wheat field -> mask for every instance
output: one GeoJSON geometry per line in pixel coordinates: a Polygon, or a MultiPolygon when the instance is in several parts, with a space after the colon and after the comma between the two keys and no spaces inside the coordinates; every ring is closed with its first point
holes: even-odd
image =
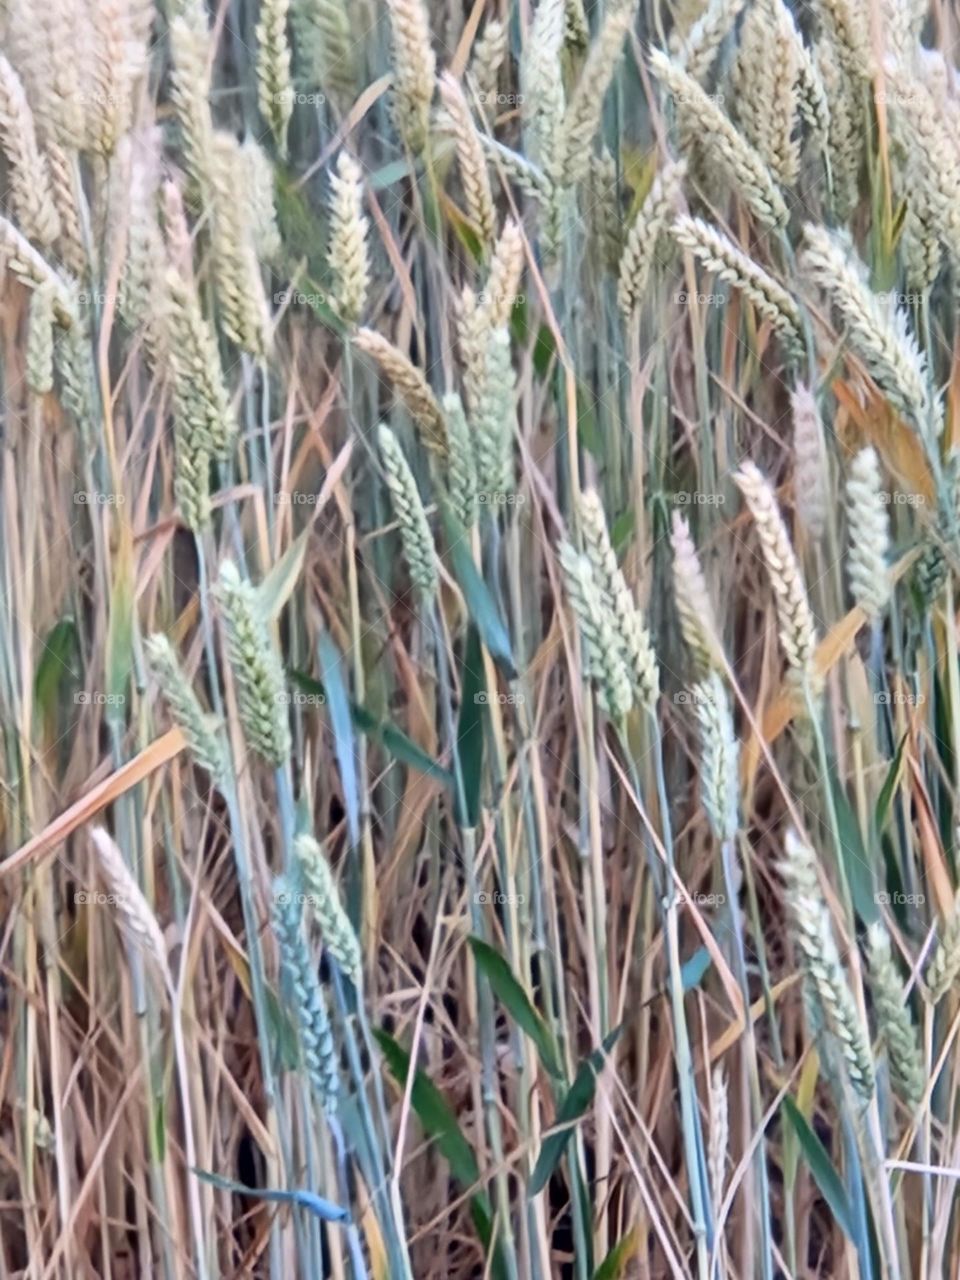
{"type": "Polygon", "coordinates": [[[0,9],[0,1279],[621,1280],[938,1279],[960,1275],[960,623],[953,573],[960,572],[960,10],[941,0],[361,0],[6,0],[0,9]]]}

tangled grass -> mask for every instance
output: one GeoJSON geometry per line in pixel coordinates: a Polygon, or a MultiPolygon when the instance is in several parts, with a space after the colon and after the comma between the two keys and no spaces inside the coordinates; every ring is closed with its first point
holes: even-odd
{"type": "Polygon", "coordinates": [[[385,1278],[847,1277],[938,1280],[959,1268],[960,669],[958,665],[960,149],[957,7],[904,0],[555,0],[430,4],[423,0],[49,0],[8,0],[1,17],[0,96],[3,434],[0,443],[0,1028],[0,1277],[385,1278]]]}

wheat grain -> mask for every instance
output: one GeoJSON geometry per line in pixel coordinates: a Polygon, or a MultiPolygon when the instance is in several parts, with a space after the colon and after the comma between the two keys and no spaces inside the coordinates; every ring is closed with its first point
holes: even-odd
{"type": "Polygon", "coordinates": [[[854,600],[866,614],[868,621],[875,622],[886,607],[891,595],[892,585],[887,561],[890,545],[888,512],[885,505],[878,458],[873,447],[867,447],[856,454],[850,464],[846,485],[848,532],[847,571],[854,600]]]}
{"type": "Polygon", "coordinates": [[[804,229],[804,250],[801,261],[814,280],[825,290],[847,325],[850,344],[866,365],[871,375],[893,405],[901,411],[922,434],[932,426],[936,435],[942,428],[939,406],[933,405],[929,394],[925,359],[909,330],[907,316],[890,300],[885,301],[872,292],[866,282],[864,268],[846,241],[818,226],[808,223],[804,229]]]}
{"type": "Polygon", "coordinates": [[[331,177],[332,200],[328,265],[335,282],[333,304],[341,319],[349,326],[356,324],[365,307],[370,280],[369,256],[367,243],[368,222],[363,213],[362,171],[349,152],[341,151],[337,161],[336,171],[331,177]]]}
{"type": "Polygon", "coordinates": [[[720,641],[720,633],[705,576],[686,520],[683,515],[675,511],[672,517],[671,543],[673,551],[673,575],[674,593],[681,634],[698,673],[704,675],[722,663],[723,653],[720,641]]]}
{"type": "Polygon", "coordinates": [[[589,558],[577,552],[571,543],[563,542],[558,551],[568,596],[578,623],[583,645],[583,671],[596,687],[599,705],[613,720],[621,721],[633,707],[633,683],[625,661],[622,638],[617,629],[616,622],[606,607],[589,558]]]}
{"type": "Polygon", "coordinates": [[[295,839],[294,849],[301,869],[304,884],[311,898],[310,904],[314,919],[319,927],[324,945],[347,977],[359,988],[362,978],[362,960],[360,944],[352,924],[342,904],[337,886],[330,867],[320,846],[310,834],[302,834],[295,839]]]}
{"type": "Polygon", "coordinates": [[[771,488],[755,464],[747,460],[733,477],[744,497],[755,523],[764,559],[776,601],[781,642],[791,668],[797,678],[807,683],[814,693],[819,692],[820,682],[814,663],[817,641],[816,630],[798,562],[771,488]]]}
{"type": "Polygon", "coordinates": [[[340,1086],[336,1050],[324,996],[302,932],[299,896],[290,881],[279,877],[274,882],[273,930],[277,940],[282,974],[289,988],[292,1006],[296,1016],[305,1071],[318,1100],[329,1116],[337,1111],[340,1086]]]}
{"type": "Polygon", "coordinates": [[[0,54],[0,147],[8,163],[9,193],[13,208],[25,234],[41,246],[50,246],[60,234],[60,220],[53,197],[47,161],[38,146],[33,116],[22,83],[8,60],[0,54]]]}
{"type": "Polygon", "coordinates": [[[629,321],[642,301],[663,232],[667,229],[675,210],[687,169],[685,160],[676,163],[670,162],[658,173],[629,230],[619,267],[618,290],[618,306],[625,321],[629,321]]]}
{"type": "Polygon", "coordinates": [[[226,756],[218,725],[214,717],[204,711],[166,636],[158,633],[149,637],[145,644],[146,655],[176,724],[183,732],[190,750],[199,765],[210,773],[215,783],[220,784],[226,776],[226,756]]]}
{"type": "Polygon", "coordinates": [[[822,422],[814,395],[805,384],[798,383],[790,395],[793,430],[794,469],[794,508],[799,522],[809,537],[818,541],[824,534],[828,512],[829,462],[825,445],[822,422]]]}
{"type": "Polygon", "coordinates": [[[442,412],[435,396],[421,371],[415,367],[403,353],[380,334],[368,328],[360,328],[352,338],[357,348],[376,362],[390,380],[395,392],[404,403],[421,429],[421,438],[424,446],[443,457],[449,452],[442,412]]]}
{"type": "Polygon", "coordinates": [[[294,106],[294,92],[291,76],[291,54],[286,32],[289,10],[289,0],[261,0],[260,17],[256,27],[257,51],[256,68],[258,88],[258,103],[261,116],[267,124],[282,158],[287,155],[287,132],[294,106]]]}
{"type": "Polygon", "coordinates": [[[907,1104],[913,1109],[918,1107],[926,1087],[927,1074],[909,1009],[907,994],[892,956],[889,936],[882,922],[877,921],[868,929],[868,952],[873,1002],[877,1025],[888,1050],[892,1078],[899,1087],[907,1104]]]}
{"type": "Polygon", "coordinates": [[[818,884],[813,852],[792,830],[788,830],[785,839],[785,861],[780,868],[790,890],[788,904],[795,927],[795,937],[803,958],[804,969],[810,980],[826,1029],[837,1042],[851,1084],[862,1099],[869,1100],[874,1090],[874,1074],[869,1041],[842,967],[829,913],[818,884]]]}
{"type": "Polygon", "coordinates": [[[439,79],[440,98],[452,123],[459,171],[469,216],[477,229],[482,246],[486,248],[493,242],[496,228],[496,216],[486,160],[478,133],[462,90],[454,77],[448,72],[444,72],[439,79]]]}
{"type": "Polygon", "coordinates": [[[651,67],[657,77],[674,98],[681,123],[698,136],[701,143],[720,167],[758,219],[767,226],[784,227],[788,219],[787,208],[770,172],[761,157],[739,132],[717,104],[702,89],[695,79],[659,49],[651,52],[651,67]]]}
{"type": "Polygon", "coordinates": [[[563,119],[559,151],[562,158],[561,181],[568,185],[580,181],[588,170],[592,142],[598,130],[605,96],[614,75],[626,35],[633,21],[637,0],[619,0],[607,10],[600,30],[592,45],[577,85],[563,119]]]}
{"type": "Polygon", "coordinates": [[[739,823],[738,745],[728,698],[722,680],[715,670],[706,679],[693,687],[694,706],[700,726],[701,754],[700,797],[713,834],[721,843],[735,839],[739,823]]]}
{"type": "Polygon", "coordinates": [[[236,685],[239,717],[249,743],[269,763],[278,767],[287,761],[292,746],[287,709],[289,701],[283,667],[271,637],[257,592],[248,580],[243,580],[233,562],[228,560],[221,565],[216,592],[226,633],[228,656],[236,685]]]}
{"type": "Polygon", "coordinates": [[[733,242],[716,228],[700,219],[683,215],[673,222],[671,232],[679,244],[693,253],[713,272],[739,289],[782,337],[790,354],[796,356],[802,348],[802,323],[798,306],[787,291],[733,242]]]}
{"type": "Polygon", "coordinates": [[[435,546],[417,484],[405,455],[394,433],[382,423],[378,429],[378,439],[386,478],[400,530],[401,538],[411,577],[426,604],[431,602],[437,594],[439,584],[437,571],[435,546]]]}
{"type": "Polygon", "coordinates": [[[423,149],[428,136],[430,108],[433,95],[435,59],[431,45],[428,12],[422,0],[386,0],[393,36],[394,111],[397,128],[405,144],[416,154],[423,149]]]}

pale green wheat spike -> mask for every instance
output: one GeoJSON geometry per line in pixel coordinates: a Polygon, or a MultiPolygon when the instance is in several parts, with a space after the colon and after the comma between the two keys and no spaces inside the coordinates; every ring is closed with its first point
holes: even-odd
{"type": "Polygon", "coordinates": [[[260,9],[260,20],[256,26],[258,102],[261,115],[268,125],[282,157],[286,157],[287,147],[286,135],[293,109],[294,93],[291,77],[291,54],[286,31],[289,6],[289,0],[263,0],[260,9]]]}
{"type": "Polygon", "coordinates": [[[320,930],[324,945],[356,987],[360,985],[362,974],[362,958],[359,940],[343,906],[331,869],[318,842],[310,834],[301,834],[295,841],[295,851],[300,863],[304,885],[310,896],[313,916],[320,930]]]}
{"type": "Polygon", "coordinates": [[[299,81],[311,88],[318,86],[339,100],[352,100],[356,93],[358,47],[351,30],[351,23],[346,0],[293,0],[291,13],[295,42],[295,64],[299,81]]]}
{"type": "Polygon", "coordinates": [[[563,164],[562,181],[568,185],[580,181],[588,171],[593,140],[599,128],[605,95],[614,76],[624,43],[637,7],[637,0],[621,0],[609,7],[599,32],[592,45],[578,83],[563,119],[560,148],[563,164]]]}
{"type": "Polygon", "coordinates": [[[508,493],[512,487],[512,446],[515,409],[514,393],[515,379],[511,359],[509,330],[505,325],[486,332],[476,410],[471,423],[474,432],[477,478],[480,494],[490,497],[508,493]]]}
{"type": "Polygon", "coordinates": [[[330,178],[332,196],[328,266],[335,282],[333,304],[340,318],[348,325],[356,325],[364,309],[370,280],[369,259],[367,243],[368,223],[363,214],[362,171],[351,155],[343,149],[338,156],[336,171],[330,178]]]}
{"type": "Polygon", "coordinates": [[[212,328],[202,315],[196,289],[175,270],[169,269],[164,282],[167,303],[165,325],[169,338],[169,357],[174,376],[174,400],[177,413],[189,418],[188,433],[193,445],[221,461],[228,457],[239,427],[225,386],[216,338],[212,328]]]}
{"type": "Polygon", "coordinates": [[[882,922],[878,921],[869,927],[868,948],[873,1004],[877,1025],[887,1047],[892,1079],[902,1093],[905,1101],[914,1109],[918,1106],[925,1089],[927,1077],[916,1031],[910,1014],[905,987],[893,959],[889,936],[882,922]]]}
{"type": "Polygon", "coordinates": [[[147,658],[169,707],[175,723],[183,732],[191,752],[198,763],[211,774],[215,782],[221,782],[226,774],[226,758],[222,739],[215,718],[204,711],[166,636],[158,633],[149,637],[145,644],[147,658]]]}
{"type": "Polygon", "coordinates": [[[250,582],[242,579],[235,565],[226,560],[221,566],[216,593],[224,623],[230,664],[236,682],[239,713],[244,732],[251,746],[270,764],[278,767],[289,758],[292,745],[287,709],[289,698],[282,664],[271,637],[256,590],[250,582]]]}
{"type": "Polygon", "coordinates": [[[617,629],[616,620],[605,605],[601,588],[597,582],[589,557],[580,553],[567,541],[559,546],[559,556],[568,596],[579,626],[584,648],[584,672],[596,687],[599,705],[614,721],[621,721],[630,711],[634,703],[633,684],[624,656],[622,638],[617,629]]]}
{"type": "Polygon", "coordinates": [[[802,954],[803,966],[815,992],[824,1028],[836,1043],[852,1087],[861,1098],[869,1101],[874,1091],[874,1073],[869,1040],[841,963],[830,917],[817,877],[813,852],[791,829],[785,836],[786,859],[781,869],[790,891],[787,900],[794,923],[796,941],[802,954]]]}
{"type": "Polygon", "coordinates": [[[432,601],[437,594],[438,580],[434,542],[414,476],[396,436],[386,425],[381,424],[378,430],[378,438],[386,478],[400,530],[401,539],[409,567],[412,580],[426,602],[432,601]]]}
{"type": "Polygon", "coordinates": [[[28,385],[38,396],[52,391],[54,366],[54,305],[53,294],[49,287],[41,287],[31,295],[28,314],[28,327],[26,349],[26,374],[28,385]]]}
{"type": "Polygon", "coordinates": [[[875,622],[886,608],[891,595],[892,583],[887,561],[890,546],[889,517],[882,488],[879,461],[874,448],[868,447],[857,453],[851,462],[846,484],[848,523],[848,547],[847,566],[852,596],[871,622],[875,622]]]}
{"type": "Polygon", "coordinates": [[[274,882],[273,926],[278,945],[282,973],[289,987],[292,1008],[296,1015],[304,1066],[310,1083],[326,1113],[331,1116],[338,1109],[339,1077],[337,1054],[325,1000],[314,965],[302,933],[299,896],[290,882],[281,876],[274,882]]]}
{"type": "Polygon", "coordinates": [[[449,393],[443,397],[441,404],[446,422],[450,445],[447,467],[447,488],[450,501],[455,514],[465,529],[473,528],[477,517],[478,488],[473,441],[460,396],[456,393],[449,393]]]}
{"type": "Polygon", "coordinates": [[[954,984],[960,972],[960,892],[955,898],[951,912],[944,925],[925,975],[925,979],[930,1000],[934,1004],[938,1003],[954,984]]]}
{"type": "Polygon", "coordinates": [[[722,679],[713,670],[705,680],[693,686],[694,704],[699,723],[702,747],[700,785],[700,796],[714,836],[721,841],[733,841],[739,826],[738,745],[728,698],[722,679]]]}
{"type": "Polygon", "coordinates": [[[619,566],[610,540],[601,500],[595,490],[587,490],[581,496],[579,505],[585,553],[601,595],[603,606],[621,642],[623,657],[636,694],[640,702],[652,710],[655,706],[659,695],[659,673],[654,649],[641,612],[619,566]]]}
{"type": "Polygon", "coordinates": [[[619,265],[618,294],[618,305],[624,319],[629,321],[642,301],[657,253],[658,244],[672,217],[687,169],[686,161],[669,162],[656,177],[631,226],[619,265]]]}

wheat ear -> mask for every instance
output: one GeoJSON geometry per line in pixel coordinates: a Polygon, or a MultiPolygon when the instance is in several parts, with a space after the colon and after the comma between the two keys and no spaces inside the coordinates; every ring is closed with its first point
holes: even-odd
{"type": "Polygon", "coordinates": [[[115,900],[125,933],[134,941],[140,951],[156,964],[165,986],[169,987],[170,979],[166,945],[156,917],[128,866],[119,847],[103,828],[95,827],[90,832],[101,870],[115,900]]]}
{"type": "Polygon", "coordinates": [[[479,234],[482,246],[486,248],[493,242],[496,226],[496,215],[486,159],[478,133],[462,90],[456,79],[448,72],[444,72],[439,79],[440,97],[452,123],[459,171],[468,213],[479,234]]]}
{"type": "Polygon", "coordinates": [[[930,1001],[936,1005],[952,987],[960,974],[960,891],[954,899],[951,911],[938,938],[937,943],[925,975],[925,980],[930,1001]]]}
{"type": "Polygon", "coordinates": [[[580,181],[587,172],[593,140],[599,128],[604,99],[614,75],[627,33],[632,24],[638,0],[617,0],[607,11],[599,32],[591,47],[580,77],[563,119],[560,152],[562,156],[562,181],[568,185],[580,181]]]}
{"type": "Polygon", "coordinates": [[[706,679],[693,687],[694,704],[700,728],[701,756],[700,797],[713,834],[721,842],[734,840],[739,826],[738,744],[728,697],[722,679],[714,670],[706,679]]]}
{"type": "Polygon", "coordinates": [[[883,922],[877,921],[868,930],[868,955],[874,1011],[878,1028],[887,1048],[892,1077],[911,1109],[918,1106],[925,1090],[927,1077],[915,1027],[910,1014],[906,989],[893,959],[889,937],[883,922]]]}
{"type": "Polygon", "coordinates": [[[846,484],[848,531],[847,570],[853,597],[871,622],[875,622],[886,607],[892,593],[892,584],[887,561],[890,545],[888,509],[885,505],[878,456],[871,446],[857,453],[851,461],[846,484]]]}
{"type": "Polygon", "coordinates": [[[674,593],[681,634],[698,672],[705,676],[712,668],[722,666],[723,653],[718,626],[709,590],[687,520],[681,513],[674,511],[672,518],[671,542],[673,553],[673,575],[674,593]]]}
{"type": "Polygon", "coordinates": [[[270,323],[269,310],[254,246],[249,204],[237,199],[237,191],[243,175],[243,164],[239,145],[232,135],[219,133],[214,137],[209,178],[212,204],[214,272],[223,330],[236,346],[261,359],[265,358],[270,345],[270,323]]]}
{"type": "Polygon", "coordinates": [[[343,321],[351,326],[357,323],[365,307],[370,279],[369,256],[367,243],[368,222],[363,213],[362,171],[349,152],[341,151],[337,161],[336,171],[331,177],[332,198],[330,239],[328,253],[328,264],[335,283],[334,306],[343,321]]]}
{"type": "Polygon", "coordinates": [[[294,106],[294,93],[291,75],[291,52],[287,37],[287,24],[290,0],[262,0],[259,20],[256,27],[257,51],[256,66],[259,111],[270,130],[281,156],[287,155],[287,132],[294,106]]]}
{"type": "Polygon", "coordinates": [[[341,902],[340,895],[329,864],[318,842],[310,834],[302,834],[296,838],[294,848],[301,869],[304,885],[312,899],[311,906],[314,919],[319,928],[324,945],[344,973],[358,988],[362,979],[362,960],[360,944],[352,924],[341,902]]]}
{"type": "Polygon", "coordinates": [[[236,686],[239,717],[249,743],[267,762],[277,767],[288,760],[292,745],[287,708],[289,701],[282,662],[271,637],[258,593],[250,582],[241,578],[236,566],[229,560],[221,565],[216,591],[226,634],[228,655],[236,686]]]}
{"type": "Polygon", "coordinates": [[[53,296],[49,287],[42,287],[31,294],[28,315],[28,326],[25,357],[26,379],[32,391],[38,395],[48,394],[53,389],[54,359],[54,321],[53,296]]]}
{"type": "Polygon", "coordinates": [[[804,969],[815,993],[825,1028],[838,1044],[851,1085],[863,1100],[869,1100],[874,1090],[874,1074],[869,1040],[841,963],[828,908],[825,904],[817,878],[813,852],[791,829],[785,836],[785,861],[780,868],[790,890],[788,902],[796,940],[802,955],[804,969]]]}
{"type": "Polygon", "coordinates": [[[571,543],[563,542],[558,551],[568,597],[579,626],[584,650],[583,670],[596,687],[599,705],[612,720],[621,721],[633,707],[633,683],[625,661],[622,640],[616,626],[616,620],[606,606],[590,560],[586,555],[578,553],[571,543]]]}
{"type": "Polygon", "coordinates": [[[477,520],[478,488],[477,473],[474,452],[474,442],[460,396],[456,393],[449,393],[443,397],[442,404],[450,446],[447,467],[447,493],[455,515],[465,529],[471,529],[477,520]]]}
{"type": "Polygon", "coordinates": [[[424,446],[444,458],[449,451],[442,411],[422,372],[396,347],[376,331],[361,327],[352,338],[357,348],[376,362],[389,379],[397,396],[402,400],[420,428],[424,446]]]}
{"type": "Polygon", "coordinates": [[[24,233],[41,246],[50,246],[60,234],[60,221],[53,195],[47,162],[37,143],[35,124],[25,91],[19,77],[7,59],[0,54],[0,145],[9,165],[8,177],[10,200],[24,233]]]}
{"type": "Polygon", "coordinates": [[[420,152],[425,145],[429,129],[429,117],[435,74],[435,59],[431,44],[428,12],[423,0],[387,0],[393,36],[394,110],[397,128],[406,144],[414,154],[420,152]]]}
{"type": "Polygon", "coordinates": [[[183,732],[191,752],[198,763],[211,774],[215,782],[221,783],[226,775],[226,760],[223,743],[216,719],[204,711],[166,635],[156,633],[148,638],[145,645],[147,658],[176,724],[183,732]]]}
{"type": "Polygon", "coordinates": [[[829,464],[821,419],[814,395],[806,385],[799,382],[791,393],[794,464],[794,506],[798,521],[809,537],[818,541],[823,535],[828,514],[829,464]]]}
{"type": "Polygon", "coordinates": [[[628,233],[619,267],[618,292],[618,305],[624,319],[629,320],[642,301],[662,234],[669,227],[687,170],[686,161],[668,163],[656,176],[649,192],[644,200],[628,233]]]}
{"type": "Polygon", "coordinates": [[[391,495],[412,580],[426,603],[432,601],[438,590],[438,579],[435,546],[417,484],[405,455],[394,433],[382,423],[378,429],[378,438],[387,484],[391,495]]]}
{"type": "Polygon", "coordinates": [[[780,638],[791,669],[798,678],[808,683],[812,692],[818,693],[822,682],[815,668],[817,637],[815,625],[798,563],[772,489],[755,464],[747,460],[734,477],[754,520],[764,560],[775,598],[778,616],[780,638]]]}

